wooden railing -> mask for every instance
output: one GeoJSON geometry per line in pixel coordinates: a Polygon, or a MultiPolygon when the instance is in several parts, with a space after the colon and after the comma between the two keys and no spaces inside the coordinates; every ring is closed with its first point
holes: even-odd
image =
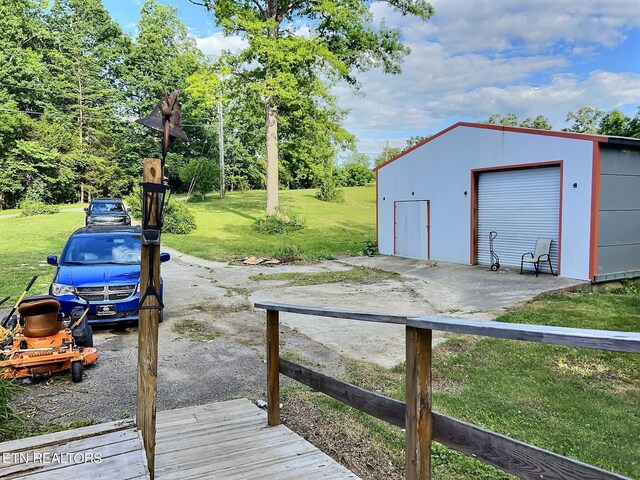
{"type": "Polygon", "coordinates": [[[594,349],[640,353],[640,333],[634,333],[481,321],[432,316],[415,318],[399,315],[388,315],[348,311],[259,301],[254,307],[267,310],[267,371],[268,424],[274,426],[280,424],[279,397],[279,377],[280,373],[375,417],[406,430],[406,446],[405,455],[406,479],[431,479],[431,442],[435,441],[524,479],[573,479],[577,480],[622,479],[626,477],[539,448],[433,411],[431,403],[432,373],[431,339],[433,330],[594,349]],[[279,312],[284,312],[372,322],[406,325],[406,403],[355,386],[279,356],[279,312]]]}

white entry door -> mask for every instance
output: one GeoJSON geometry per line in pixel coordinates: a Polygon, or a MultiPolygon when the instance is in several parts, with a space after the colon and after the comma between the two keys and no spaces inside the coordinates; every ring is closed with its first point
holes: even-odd
{"type": "Polygon", "coordinates": [[[428,222],[429,212],[429,202],[426,200],[419,201],[395,201],[395,246],[394,251],[395,255],[404,257],[420,259],[429,259],[429,226],[428,222]]]}

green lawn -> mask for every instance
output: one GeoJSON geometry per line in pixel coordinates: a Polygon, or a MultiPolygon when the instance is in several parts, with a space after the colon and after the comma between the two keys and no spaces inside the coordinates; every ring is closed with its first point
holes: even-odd
{"type": "Polygon", "coordinates": [[[254,221],[264,216],[265,191],[228,192],[223,200],[214,196],[208,196],[206,202],[189,204],[196,214],[197,229],[188,235],[163,235],[163,243],[186,253],[209,259],[228,259],[252,255],[271,256],[288,256],[293,253],[312,259],[332,258],[340,254],[360,254],[367,240],[375,240],[375,186],[345,188],[345,203],[323,202],[315,198],[316,189],[279,191],[280,207],[301,217],[306,221],[306,228],[286,235],[265,235],[256,233],[252,228],[254,221]]]}
{"type": "Polygon", "coordinates": [[[83,225],[84,212],[62,212],[51,215],[42,215],[27,217],[4,218],[0,220],[0,299],[10,294],[12,298],[9,303],[16,300],[34,274],[40,276],[32,288],[31,294],[47,293],[51,281],[56,269],[46,263],[46,257],[50,254],[59,255],[67,239],[72,232],[83,225]]]}
{"type": "MultiPolygon", "coordinates": [[[[434,370],[433,405],[435,410],[560,454],[634,478],[640,478],[640,355],[574,348],[498,339],[452,336],[447,342],[434,350],[434,370]]],[[[632,285],[611,293],[592,293],[546,294],[499,317],[499,321],[627,331],[637,331],[640,324],[640,295],[636,286],[632,285]]],[[[398,473],[402,467],[403,432],[349,408],[321,394],[295,391],[289,395],[293,402],[296,395],[321,408],[323,417],[318,420],[318,428],[327,421],[363,430],[379,445],[378,455],[388,456],[388,462],[395,462],[398,473]]],[[[434,477],[442,479],[493,479],[512,478],[493,468],[438,444],[433,445],[434,477]]],[[[368,389],[404,400],[404,364],[388,370],[365,362],[352,362],[346,380],[368,389]]]]}

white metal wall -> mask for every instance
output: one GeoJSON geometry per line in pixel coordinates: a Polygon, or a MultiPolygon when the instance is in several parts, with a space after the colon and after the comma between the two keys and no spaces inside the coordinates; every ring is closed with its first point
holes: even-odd
{"type": "MultiPolygon", "coordinates": [[[[558,255],[560,196],[560,166],[550,166],[549,167],[527,168],[481,172],[478,177],[477,238],[477,262],[482,265],[492,265],[489,244],[489,233],[494,230],[497,234],[493,246],[501,266],[519,267],[523,252],[535,252],[536,238],[551,238],[551,263],[557,273],[558,255]]],[[[549,272],[548,264],[541,264],[541,271],[549,272]]],[[[530,265],[525,264],[526,269],[533,269],[530,265]]]]}
{"type": "Polygon", "coordinates": [[[420,259],[428,259],[427,201],[405,201],[396,203],[396,223],[395,227],[396,233],[396,239],[395,254],[404,257],[420,259]]]}
{"type": "Polygon", "coordinates": [[[526,164],[563,160],[562,240],[563,244],[560,269],[561,276],[589,280],[590,225],[591,221],[591,185],[593,150],[593,142],[589,140],[497,130],[460,125],[437,137],[378,170],[378,244],[381,254],[394,255],[394,202],[402,200],[430,199],[430,242],[431,258],[440,261],[469,264],[471,255],[471,199],[472,169],[526,164]]]}

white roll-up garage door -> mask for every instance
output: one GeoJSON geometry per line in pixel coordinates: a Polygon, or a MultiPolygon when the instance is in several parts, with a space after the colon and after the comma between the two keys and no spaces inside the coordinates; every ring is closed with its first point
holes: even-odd
{"type": "MultiPolygon", "coordinates": [[[[554,273],[557,273],[559,236],[560,192],[560,166],[528,168],[482,172],[478,176],[477,233],[477,262],[482,265],[492,265],[489,244],[489,232],[494,231],[498,233],[494,241],[494,251],[498,255],[501,266],[519,267],[522,254],[526,252],[534,252],[537,238],[552,238],[551,257],[554,273]]],[[[541,265],[541,271],[548,272],[548,266],[541,265]]]]}

